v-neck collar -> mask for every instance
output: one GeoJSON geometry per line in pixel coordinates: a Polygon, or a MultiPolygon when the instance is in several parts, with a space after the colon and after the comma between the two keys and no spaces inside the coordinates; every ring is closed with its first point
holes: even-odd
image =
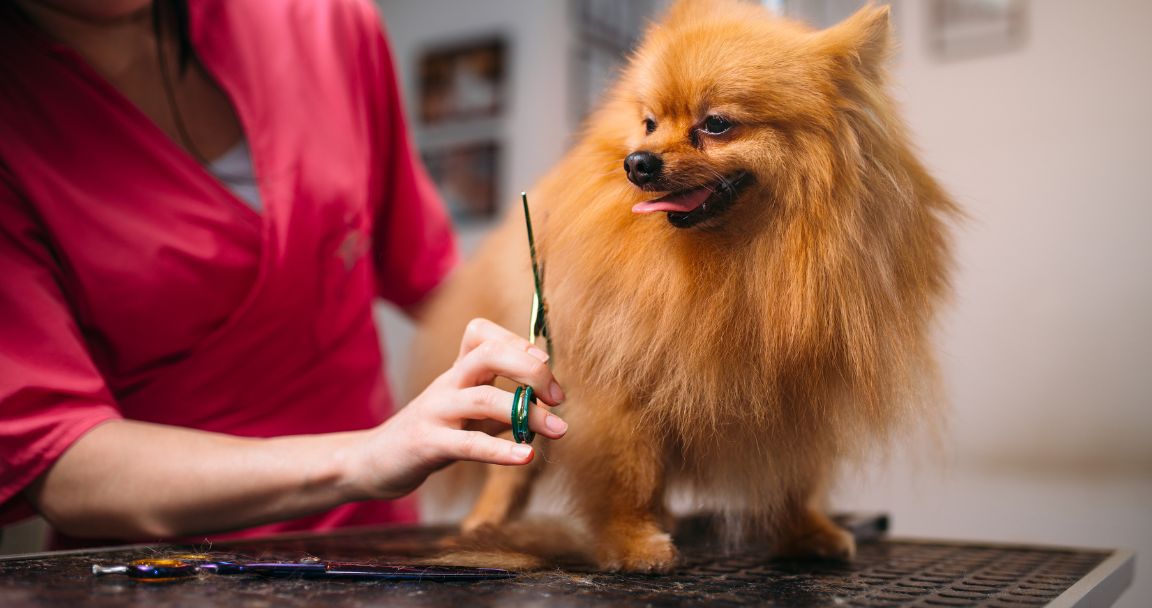
{"type": "Polygon", "coordinates": [[[267,141],[253,131],[255,112],[236,91],[241,89],[225,70],[217,69],[211,52],[202,52],[208,45],[203,39],[202,20],[193,3],[189,7],[190,36],[197,58],[205,72],[227,97],[240,124],[242,135],[247,141],[257,187],[264,210],[259,214],[222,183],[188,151],[171,138],[133,102],[96,70],[73,48],[53,38],[21,14],[19,27],[30,41],[65,63],[111,100],[121,111],[131,115],[134,122],[151,131],[150,139],[180,166],[188,169],[217,194],[213,197],[237,208],[236,216],[253,225],[260,232],[257,273],[253,283],[238,306],[222,325],[202,341],[201,346],[214,342],[227,334],[253,309],[261,294],[267,291],[276,255],[274,234],[279,209],[278,202],[269,184],[269,160],[262,142],[267,141]]]}
{"type": "Polygon", "coordinates": [[[257,213],[223,184],[187,150],[163,131],[156,122],[98,71],[77,51],[62,41],[55,39],[33,22],[16,7],[9,7],[17,27],[33,42],[52,54],[62,58],[105,95],[114,100],[121,110],[133,115],[133,121],[152,131],[153,139],[164,143],[159,144],[183,166],[190,167],[214,186],[223,197],[242,210],[249,221],[264,225],[262,229],[262,245],[267,245],[268,227],[269,193],[266,186],[264,156],[254,143],[252,113],[234,92],[235,85],[229,83],[222,72],[216,69],[201,51],[200,20],[190,4],[189,9],[189,33],[196,58],[208,78],[218,87],[228,100],[240,124],[241,136],[240,141],[247,141],[258,190],[266,213],[257,213]]]}

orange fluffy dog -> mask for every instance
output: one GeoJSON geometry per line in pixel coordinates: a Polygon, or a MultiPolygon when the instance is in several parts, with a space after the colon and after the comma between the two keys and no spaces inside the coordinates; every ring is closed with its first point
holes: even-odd
{"type": "MultiPolygon", "coordinates": [[[[829,520],[820,508],[837,462],[868,447],[926,410],[923,396],[933,372],[928,336],[932,313],[947,291],[949,255],[946,221],[957,212],[953,203],[917,161],[884,86],[890,31],[887,8],[868,7],[834,28],[817,32],[740,1],[679,2],[653,28],[573,151],[530,193],[555,354],[553,366],[570,399],[560,413],[571,424],[568,437],[544,448],[548,467],[561,469],[600,568],[630,570],[667,570],[677,558],[668,530],[667,490],[681,485],[693,490],[699,505],[715,508],[783,554],[850,558],[853,539],[829,520]]],[[[440,293],[416,356],[420,386],[451,362],[457,337],[470,317],[485,316],[511,328],[527,328],[532,283],[522,216],[517,209],[440,293]]],[[[517,515],[537,469],[494,469],[465,528],[499,524],[517,515]]]]}

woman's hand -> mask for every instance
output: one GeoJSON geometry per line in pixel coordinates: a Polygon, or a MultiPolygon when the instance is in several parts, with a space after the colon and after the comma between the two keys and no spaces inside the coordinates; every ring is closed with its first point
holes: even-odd
{"type": "MultiPolygon", "coordinates": [[[[492,436],[509,428],[513,394],[489,385],[498,376],[532,386],[539,401],[551,406],[559,405],[565,398],[546,363],[548,355],[521,337],[485,319],[476,319],[469,323],[462,339],[459,355],[451,368],[431,383],[426,390],[386,422],[372,431],[350,456],[348,474],[359,494],[366,498],[395,498],[411,492],[431,473],[459,459],[506,465],[522,465],[531,462],[534,454],[531,446],[492,436]]],[[[544,408],[531,408],[529,424],[533,431],[551,439],[558,439],[566,433],[567,424],[544,408]]]]}

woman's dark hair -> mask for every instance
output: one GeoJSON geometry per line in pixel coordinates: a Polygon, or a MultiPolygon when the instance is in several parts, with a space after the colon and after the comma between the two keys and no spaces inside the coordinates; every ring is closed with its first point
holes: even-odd
{"type": "Polygon", "coordinates": [[[177,56],[177,64],[182,72],[186,69],[190,61],[193,50],[190,37],[188,9],[187,0],[155,0],[153,11],[153,27],[157,40],[162,40],[165,29],[170,28],[176,42],[177,56]]]}
{"type": "Polygon", "coordinates": [[[154,0],[153,9],[153,26],[163,87],[172,113],[180,143],[201,165],[209,165],[208,161],[196,145],[189,133],[179,105],[173,82],[185,74],[194,53],[190,38],[187,0],[154,0]],[[176,65],[179,73],[176,79],[170,72],[169,62],[166,56],[166,32],[170,32],[175,42],[176,50],[176,65]]]}

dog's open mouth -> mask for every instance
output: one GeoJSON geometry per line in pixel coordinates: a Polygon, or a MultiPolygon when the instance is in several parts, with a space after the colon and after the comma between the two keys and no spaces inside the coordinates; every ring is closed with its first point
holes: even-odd
{"type": "Polygon", "coordinates": [[[666,211],[668,222],[677,228],[688,228],[696,226],[707,220],[718,216],[727,210],[743,189],[752,181],[749,173],[741,172],[723,178],[717,182],[699,187],[676,191],[652,200],[636,204],[632,209],[633,213],[641,214],[666,211]]]}

